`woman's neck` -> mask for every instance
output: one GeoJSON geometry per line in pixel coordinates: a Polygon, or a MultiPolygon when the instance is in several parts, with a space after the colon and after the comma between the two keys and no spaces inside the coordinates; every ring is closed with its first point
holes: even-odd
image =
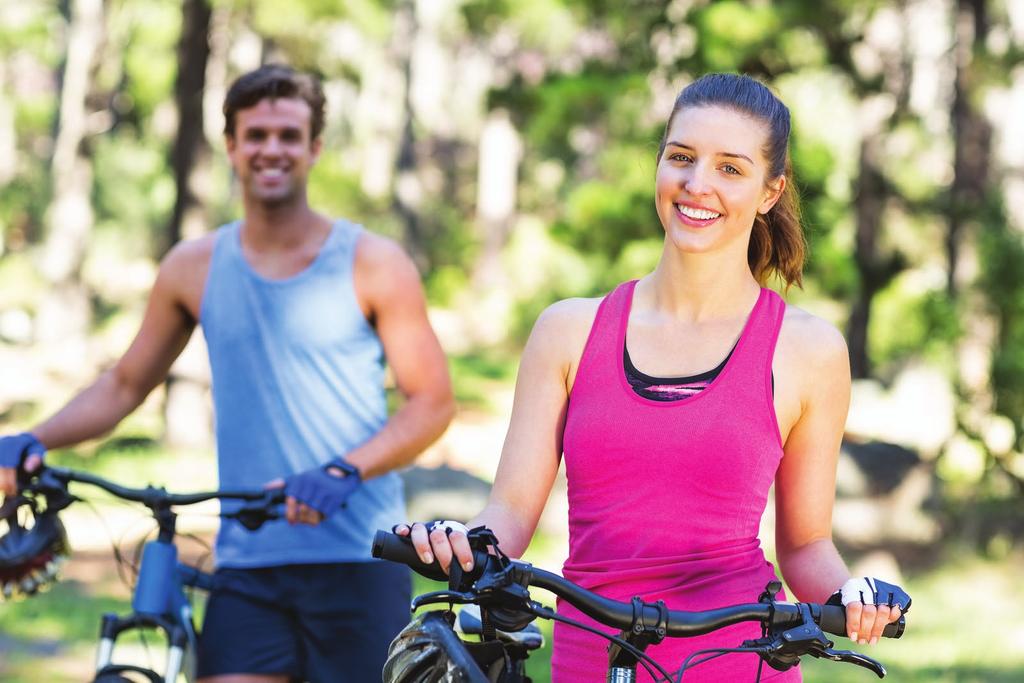
{"type": "Polygon", "coordinates": [[[735,258],[720,258],[718,254],[683,254],[666,250],[654,271],[638,284],[638,293],[643,301],[659,312],[695,322],[747,314],[760,292],[760,286],[753,276],[746,261],[737,263],[735,258]]]}

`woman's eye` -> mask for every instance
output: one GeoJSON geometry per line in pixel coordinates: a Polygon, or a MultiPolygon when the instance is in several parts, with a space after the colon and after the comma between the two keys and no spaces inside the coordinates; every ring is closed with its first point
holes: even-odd
{"type": "Polygon", "coordinates": [[[674,161],[685,162],[689,162],[693,160],[689,155],[681,153],[676,153],[672,155],[671,154],[670,159],[674,161]]]}
{"type": "Polygon", "coordinates": [[[734,166],[728,164],[722,167],[725,172],[729,174],[739,175],[740,171],[734,166]]]}

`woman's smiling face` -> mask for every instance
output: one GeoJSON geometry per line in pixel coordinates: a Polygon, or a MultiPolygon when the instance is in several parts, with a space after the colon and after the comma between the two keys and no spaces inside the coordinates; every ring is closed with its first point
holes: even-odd
{"type": "Polygon", "coordinates": [[[656,207],[667,236],[679,250],[689,253],[704,253],[732,246],[745,257],[750,232],[757,212],[766,213],[777,200],[785,184],[785,178],[768,179],[769,165],[764,156],[768,133],[766,124],[733,109],[719,106],[685,107],[676,113],[668,129],[665,146],[657,167],[656,184],[656,207]]]}

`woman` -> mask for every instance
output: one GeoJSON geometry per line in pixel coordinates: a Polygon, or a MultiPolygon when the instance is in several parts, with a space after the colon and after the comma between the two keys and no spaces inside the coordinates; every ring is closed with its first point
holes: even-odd
{"type": "MultiPolygon", "coordinates": [[[[713,74],[683,89],[667,122],[658,157],[655,201],[666,239],[656,270],[637,281],[624,283],[602,299],[571,299],[554,304],[540,316],[523,354],[511,421],[489,504],[468,526],[490,526],[510,557],[522,554],[531,539],[564,452],[568,485],[570,552],[564,568],[566,577],[613,599],[663,599],[671,609],[706,609],[755,600],[776,573],[763,554],[756,534],[771,484],[775,483],[777,556],[782,575],[799,600],[823,602],[841,586],[852,640],[875,643],[884,625],[900,616],[888,593],[877,599],[862,579],[852,580],[830,537],[837,457],[851,394],[846,342],[833,326],[785,302],[762,284],[775,274],[789,285],[801,283],[804,243],[788,161],[789,111],[765,86],[745,76],[713,74]]],[[[607,666],[606,642],[591,634],[556,624],[552,665],[554,681],[600,681],[607,666]]],[[[692,650],[733,646],[760,635],[757,624],[741,624],[700,638],[667,640],[647,651],[666,667],[677,668],[692,650]]],[[[465,535],[414,524],[410,534],[424,560],[472,562],[465,535]]],[[[759,663],[750,655],[730,655],[696,668],[685,680],[753,680],[759,663]]],[[[798,681],[796,669],[785,672],[765,671],[762,680],[798,681]]],[[[593,623],[566,604],[558,606],[565,616],[593,623]]],[[[904,608],[910,599],[892,586],[904,608]]]]}

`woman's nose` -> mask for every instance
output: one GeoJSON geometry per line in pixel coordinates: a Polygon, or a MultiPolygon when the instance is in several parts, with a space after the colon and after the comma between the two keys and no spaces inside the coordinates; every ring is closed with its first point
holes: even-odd
{"type": "Polygon", "coordinates": [[[684,189],[691,195],[703,195],[710,193],[710,186],[707,181],[706,173],[701,165],[693,165],[688,171],[684,178],[683,185],[684,189]]]}

